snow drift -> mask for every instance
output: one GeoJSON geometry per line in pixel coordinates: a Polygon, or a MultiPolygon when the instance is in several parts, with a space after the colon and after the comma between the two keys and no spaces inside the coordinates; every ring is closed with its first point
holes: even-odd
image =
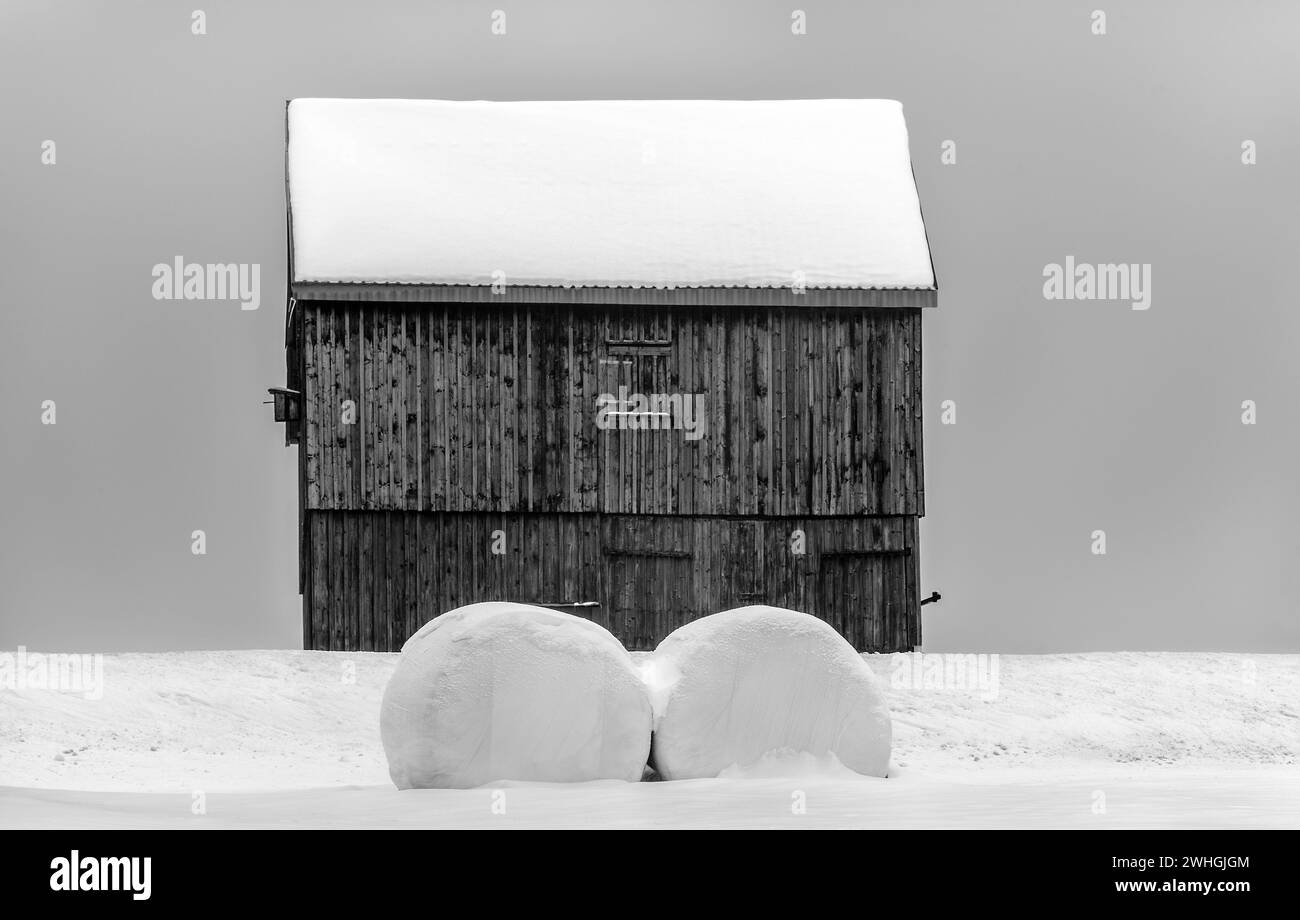
{"type": "Polygon", "coordinates": [[[640,780],[648,754],[652,713],[647,691],[628,652],[610,632],[590,621],[544,608],[512,603],[481,603],[454,609],[432,620],[408,640],[382,699],[380,730],[392,781],[400,788],[426,787],[467,788],[498,780],[576,782],[600,779],[640,780]]]}
{"type": "Polygon", "coordinates": [[[891,749],[891,724],[883,691],[868,665],[830,625],[808,614],[769,606],[748,606],[708,616],[682,626],[662,641],[643,670],[656,709],[652,761],[657,771],[668,780],[715,777],[730,767],[754,765],[775,752],[831,756],[856,773],[886,776],[891,749]]]}

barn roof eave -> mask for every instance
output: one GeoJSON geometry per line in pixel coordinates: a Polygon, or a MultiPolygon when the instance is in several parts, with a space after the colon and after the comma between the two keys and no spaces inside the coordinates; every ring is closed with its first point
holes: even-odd
{"type": "Polygon", "coordinates": [[[292,293],[298,300],[397,303],[499,303],[676,306],[778,306],[896,308],[918,308],[937,307],[938,288],[809,288],[799,293],[788,288],[728,287],[627,287],[514,285],[496,289],[490,285],[421,284],[360,282],[299,282],[292,284],[292,293]]]}

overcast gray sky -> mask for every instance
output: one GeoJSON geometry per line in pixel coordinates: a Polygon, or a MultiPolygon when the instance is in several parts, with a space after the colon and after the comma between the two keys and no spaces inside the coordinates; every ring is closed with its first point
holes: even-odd
{"type": "Polygon", "coordinates": [[[922,525],[922,590],[945,595],[925,612],[926,650],[1031,652],[1106,649],[1300,650],[1297,598],[1300,313],[1294,300],[1300,148],[1300,4],[1278,2],[1002,2],[526,2],[36,3],[0,5],[0,379],[4,437],[0,441],[0,647],[95,651],[300,646],[294,454],[262,401],[267,386],[283,383],[283,101],[299,96],[522,99],[887,97],[902,100],[940,287],[940,308],[925,318],[926,518],[922,525]],[[261,263],[263,307],[152,300],[150,268],[180,255],[191,261],[261,263]],[[1152,305],[1043,300],[1043,267],[1066,260],[1151,264],[1152,305]],[[190,554],[192,530],[207,531],[207,556],[190,554]],[[955,399],[958,424],[941,426],[939,405],[955,399]],[[191,8],[207,13],[207,35],[191,34],[191,8]],[[1240,424],[1244,399],[1257,401],[1258,425],[1240,424]],[[41,425],[41,402],[57,401],[57,425],[41,425]],[[1094,35],[1091,11],[1106,6],[1106,35],[1094,35]],[[807,34],[792,34],[791,10],[806,11],[807,34]],[[506,35],[491,34],[492,10],[506,11],[506,35]],[[1107,555],[1090,552],[1095,529],[1107,532],[1107,555]],[[1240,162],[1245,139],[1257,143],[1257,165],[1240,162]],[[53,139],[56,165],[41,165],[42,141],[53,139]],[[943,141],[956,142],[956,164],[940,163],[943,141]]]}

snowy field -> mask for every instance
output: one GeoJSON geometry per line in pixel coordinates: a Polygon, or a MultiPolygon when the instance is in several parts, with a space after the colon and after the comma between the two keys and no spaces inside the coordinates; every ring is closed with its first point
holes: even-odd
{"type": "Polygon", "coordinates": [[[276,651],[105,655],[102,698],[40,689],[0,689],[0,827],[1043,827],[1300,827],[1300,656],[1149,653],[999,656],[993,670],[940,673],[938,666],[970,661],[943,656],[865,656],[887,688],[894,722],[894,749],[889,779],[870,778],[799,760],[729,771],[718,779],[642,783],[600,782],[572,785],[500,783],[474,790],[397,790],[391,785],[379,735],[380,698],[398,655],[276,651]]]}

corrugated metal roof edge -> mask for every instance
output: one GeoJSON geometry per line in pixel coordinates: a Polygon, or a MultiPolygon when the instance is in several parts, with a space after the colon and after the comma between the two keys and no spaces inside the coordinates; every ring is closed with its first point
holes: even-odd
{"type": "Polygon", "coordinates": [[[621,304],[673,306],[799,306],[920,308],[937,306],[937,288],[808,288],[798,293],[786,287],[689,287],[663,288],[645,287],[508,285],[497,290],[489,285],[325,282],[298,282],[292,284],[292,295],[301,300],[448,303],[621,304]]]}

